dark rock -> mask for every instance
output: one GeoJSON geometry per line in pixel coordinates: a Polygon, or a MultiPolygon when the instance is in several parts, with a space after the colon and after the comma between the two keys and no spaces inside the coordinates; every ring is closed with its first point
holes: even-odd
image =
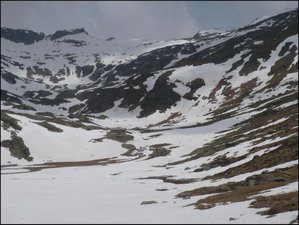
{"type": "Polygon", "coordinates": [[[94,66],[92,65],[87,65],[85,66],[84,66],[80,69],[82,69],[82,75],[83,77],[88,75],[92,73],[94,68],[94,66]]]}
{"type": "Polygon", "coordinates": [[[140,106],[142,109],[139,116],[144,117],[149,115],[153,113],[157,110],[161,111],[159,112],[164,112],[178,101],[181,99],[180,95],[177,93],[173,91],[173,86],[174,88],[175,84],[170,84],[168,81],[168,76],[170,76],[172,72],[173,71],[168,71],[160,76],[156,81],[156,82],[152,90],[148,92],[144,98],[140,103],[140,106]]]}
{"type": "Polygon", "coordinates": [[[39,122],[35,123],[43,127],[52,132],[63,132],[63,130],[51,124],[50,124],[46,121],[41,121],[43,122],[39,122]]]}
{"type": "Polygon", "coordinates": [[[7,128],[13,127],[11,128],[18,130],[22,130],[22,127],[18,124],[18,120],[10,116],[2,110],[1,111],[1,120],[7,128]]]}
{"type": "Polygon", "coordinates": [[[76,104],[78,105],[74,105],[70,107],[68,111],[70,114],[74,114],[75,113],[81,109],[86,105],[84,104],[76,104]]]}
{"type": "Polygon", "coordinates": [[[80,41],[71,39],[67,39],[62,42],[73,44],[72,45],[77,47],[81,47],[85,45],[86,45],[88,44],[84,41],[80,41]]]}
{"type": "Polygon", "coordinates": [[[160,157],[168,155],[171,151],[167,149],[162,147],[157,147],[159,148],[155,148],[151,150],[153,151],[152,154],[149,155],[149,159],[150,158],[160,157]]]}
{"type": "Polygon", "coordinates": [[[186,86],[190,87],[191,91],[187,93],[182,97],[188,100],[195,100],[198,98],[193,97],[193,94],[201,87],[205,85],[205,83],[203,79],[199,78],[196,79],[186,84],[186,86]]]}
{"type": "Polygon", "coordinates": [[[29,110],[36,111],[36,109],[35,108],[28,105],[22,104],[18,105],[15,105],[11,108],[14,108],[22,110],[29,110]]]}
{"type": "Polygon", "coordinates": [[[15,84],[19,78],[15,75],[11,73],[7,72],[2,73],[1,71],[1,75],[4,80],[10,84],[15,84]]]}
{"type": "Polygon", "coordinates": [[[115,40],[115,37],[109,37],[111,38],[107,38],[106,41],[110,41],[115,40]]]}
{"type": "Polygon", "coordinates": [[[81,33],[88,34],[85,30],[84,28],[79,28],[81,29],[65,30],[61,30],[57,31],[52,35],[50,39],[53,41],[54,40],[58,39],[67,35],[72,35],[81,33]]]}
{"type": "Polygon", "coordinates": [[[159,203],[155,201],[142,201],[141,204],[142,205],[155,204],[159,203]]]}
{"type": "Polygon", "coordinates": [[[24,158],[24,159],[28,161],[32,161],[33,159],[30,155],[29,149],[28,148],[24,143],[23,139],[20,137],[18,137],[14,132],[11,137],[12,138],[11,140],[7,140],[1,141],[1,146],[9,148],[9,150],[12,156],[17,158],[20,159],[24,158]]]}
{"type": "Polygon", "coordinates": [[[21,29],[15,29],[7,28],[3,27],[5,28],[1,28],[1,38],[3,38],[12,41],[16,43],[33,44],[33,43],[38,42],[44,39],[45,38],[45,34],[43,33],[37,33],[33,31],[21,29]]]}
{"type": "Polygon", "coordinates": [[[7,103],[13,103],[22,104],[22,97],[16,95],[5,90],[1,89],[1,100],[6,102],[7,103]]]}

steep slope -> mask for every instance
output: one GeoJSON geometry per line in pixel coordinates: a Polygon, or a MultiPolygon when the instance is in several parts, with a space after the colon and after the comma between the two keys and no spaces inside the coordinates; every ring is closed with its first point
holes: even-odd
{"type": "Polygon", "coordinates": [[[93,222],[97,221],[137,223],[141,221],[175,223],[285,223],[296,222],[298,207],[298,11],[294,10],[255,21],[247,26],[227,32],[216,30],[200,31],[191,38],[155,42],[144,40],[119,40],[112,37],[104,40],[92,37],[83,29],[58,31],[51,35],[38,37],[37,32],[2,28],[5,33],[1,37],[1,165],[5,200],[1,200],[5,222],[93,222]],[[29,217],[35,210],[46,212],[49,207],[53,209],[49,214],[35,217],[29,217]],[[68,211],[66,196],[78,196],[70,201],[72,206],[68,211]],[[42,186],[54,191],[48,197],[42,186]],[[31,198],[33,188],[40,198],[31,198]],[[81,202],[85,203],[91,211],[85,212],[81,202]],[[31,207],[24,207],[22,203],[32,201],[31,207]],[[12,216],[15,210],[20,213],[18,218],[12,216]],[[120,212],[117,219],[113,214],[114,210],[120,212]],[[104,215],[98,215],[98,210],[105,210],[104,215]],[[126,128],[125,133],[117,134],[123,130],[115,127],[126,128]],[[29,180],[37,181],[35,188],[29,180]],[[60,210],[64,211],[66,215],[61,217],[60,210]],[[61,205],[56,211],[58,201],[61,205]],[[89,194],[81,190],[89,190],[89,194]]]}

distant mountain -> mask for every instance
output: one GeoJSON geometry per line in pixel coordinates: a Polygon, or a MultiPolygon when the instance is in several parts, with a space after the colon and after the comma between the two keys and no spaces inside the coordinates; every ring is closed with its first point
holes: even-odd
{"type": "Polygon", "coordinates": [[[61,30],[57,31],[52,35],[50,35],[50,38],[52,41],[63,37],[67,35],[73,35],[82,33],[87,34],[88,34],[85,30],[84,28],[79,28],[81,29],[64,30],[61,30]]]}
{"type": "Polygon", "coordinates": [[[3,38],[11,41],[17,43],[22,43],[27,45],[35,43],[45,39],[46,38],[50,38],[51,42],[52,41],[59,39],[68,35],[83,34],[89,35],[88,34],[84,28],[75,29],[69,30],[61,30],[57,31],[53,34],[52,34],[45,36],[45,34],[41,32],[42,33],[38,33],[30,30],[18,29],[13,29],[5,27],[1,28],[1,38],[3,38]]]}
{"type": "MultiPolygon", "coordinates": [[[[162,42],[120,41],[114,40],[113,42],[96,39],[88,35],[84,29],[63,30],[55,32],[46,39],[44,34],[31,31],[2,28],[3,32],[2,37],[14,42],[31,43],[38,42],[38,45],[31,47],[23,47],[9,43],[3,45],[2,58],[2,72],[6,80],[15,75],[21,87],[27,78],[35,82],[42,80],[39,84],[42,91],[49,91],[51,85],[59,85],[59,90],[56,98],[37,95],[33,99],[27,98],[23,99],[24,95],[29,96],[30,90],[19,89],[18,93],[23,93],[17,101],[35,108],[34,104],[53,105],[58,106],[72,98],[86,103],[70,106],[67,110],[68,114],[102,113],[114,107],[122,107],[132,111],[137,108],[141,108],[139,116],[147,116],[157,111],[164,112],[182,100],[189,102],[190,106],[205,102],[206,106],[215,101],[221,105],[223,100],[223,93],[219,95],[219,100],[215,95],[220,87],[236,92],[231,88],[238,76],[244,77],[262,70],[261,74],[268,74],[261,83],[257,82],[253,85],[264,89],[269,86],[269,82],[274,74],[282,79],[287,73],[296,72],[296,64],[292,64],[296,55],[297,48],[294,44],[292,36],[297,34],[297,10],[272,17],[242,28],[226,32],[215,30],[198,32],[190,41],[185,40],[162,42]],[[213,75],[217,81],[213,84],[206,81],[204,74],[174,79],[176,72],[188,67],[212,64],[220,68],[222,72],[218,75],[213,75]],[[284,42],[288,37],[291,41],[286,41],[285,46],[280,54],[290,51],[284,58],[284,62],[270,54],[284,42]],[[201,87],[209,85],[209,92],[202,93],[201,87]],[[114,103],[122,98],[119,106],[114,103]],[[21,77],[15,72],[20,70],[21,77]],[[69,94],[64,98],[64,91],[69,94]],[[281,67],[282,62],[287,66],[281,67]],[[267,63],[271,58],[271,64],[267,63]]],[[[10,92],[10,86],[3,85],[3,92],[10,92]]],[[[260,74],[256,79],[262,79],[260,74]]],[[[249,82],[246,78],[243,82],[249,82]]]]}
{"type": "Polygon", "coordinates": [[[32,44],[34,43],[42,40],[45,38],[45,34],[43,33],[37,33],[33,31],[21,29],[13,29],[7,28],[3,27],[5,28],[1,28],[1,38],[3,38],[12,41],[16,43],[32,44]]]}

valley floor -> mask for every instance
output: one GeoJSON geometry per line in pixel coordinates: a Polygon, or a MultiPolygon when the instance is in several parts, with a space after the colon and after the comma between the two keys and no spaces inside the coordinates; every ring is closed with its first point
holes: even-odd
{"type": "MultiPolygon", "coordinates": [[[[283,161],[278,156],[268,165],[258,162],[270,152],[279,155],[279,147],[284,145],[284,141],[288,141],[289,148],[284,150],[285,154],[294,152],[292,141],[297,135],[290,129],[291,133],[283,133],[275,138],[258,141],[257,132],[251,138],[249,130],[245,139],[241,129],[249,129],[246,122],[249,118],[253,124],[255,116],[260,116],[262,112],[254,111],[209,124],[181,129],[175,128],[150,132],[142,132],[132,128],[128,132],[134,138],[126,141],[127,145],[120,144],[125,140],[110,139],[106,130],[81,129],[55,123],[55,127],[63,130],[63,135],[53,132],[46,132],[45,127],[37,124],[35,119],[16,114],[8,113],[11,118],[17,119],[22,128],[17,134],[24,138],[35,160],[30,162],[13,158],[6,147],[1,146],[1,223],[201,223],[270,223],[288,223],[296,221],[298,205],[286,205],[298,192],[298,162],[295,155],[283,161]],[[267,205],[267,196],[276,196],[283,194],[286,201],[278,201],[284,209],[277,208],[277,203],[267,205]],[[243,140],[235,146],[222,145],[227,138],[234,138],[234,141],[243,140]],[[254,171],[247,170],[245,165],[256,160],[254,171]],[[153,155],[156,149],[170,150],[164,155],[153,155]],[[136,154],[136,148],[147,146],[141,157],[136,154]],[[227,163],[222,165],[219,156],[227,155],[227,163]],[[259,196],[265,196],[265,200],[257,200],[259,196]],[[135,150],[128,148],[129,144],[134,145],[135,150]],[[82,145],[89,149],[81,150],[82,145]],[[218,150],[215,146],[222,146],[218,150]],[[46,146],[45,143],[54,143],[46,146]],[[229,172],[223,175],[223,171],[229,172]],[[229,197],[224,196],[231,193],[229,197]]],[[[292,119],[279,119],[271,126],[276,126],[286,123],[292,119]]],[[[2,129],[1,138],[5,139],[9,137],[9,130],[2,129]]],[[[259,130],[269,129],[260,125],[259,130]]]]}
{"type": "MultiPolygon", "coordinates": [[[[138,160],[113,164],[83,167],[47,169],[36,172],[2,175],[1,194],[1,223],[270,223],[288,223],[297,217],[296,211],[282,213],[272,217],[255,214],[262,209],[248,208],[250,200],[226,205],[219,205],[213,208],[205,210],[194,209],[194,206],[184,207],[203,197],[194,197],[187,199],[175,198],[174,196],[190,186],[190,184],[178,184],[166,183],[157,179],[147,179],[141,180],[136,178],[146,177],[155,174],[172,174],[163,168],[154,168],[146,161],[138,160]],[[140,204],[144,201],[155,201],[157,204],[140,204]]],[[[289,187],[287,191],[296,190],[296,184],[289,187]]]]}

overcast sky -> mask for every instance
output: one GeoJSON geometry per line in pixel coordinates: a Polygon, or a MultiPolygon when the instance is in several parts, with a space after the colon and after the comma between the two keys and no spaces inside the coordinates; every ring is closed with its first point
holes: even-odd
{"type": "Polygon", "coordinates": [[[248,24],[256,18],[266,15],[270,15],[276,12],[298,7],[298,1],[186,1],[139,1],[123,1],[121,2],[113,1],[12,1],[1,1],[1,27],[29,29],[39,32],[50,34],[60,29],[71,29],[84,27],[89,34],[101,38],[106,38],[112,36],[123,39],[132,38],[144,38],[162,40],[192,36],[199,30],[215,28],[222,30],[228,30],[248,24]]]}

